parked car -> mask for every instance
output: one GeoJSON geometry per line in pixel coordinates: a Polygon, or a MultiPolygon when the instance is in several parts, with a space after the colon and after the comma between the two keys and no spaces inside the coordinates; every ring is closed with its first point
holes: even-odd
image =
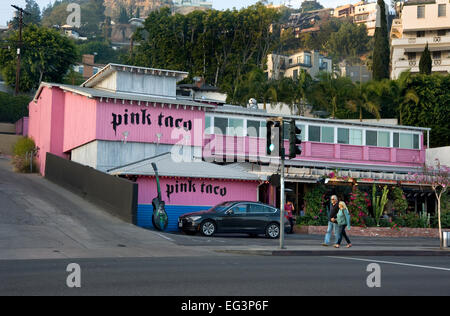
{"type": "MultiPolygon", "coordinates": [[[[237,201],[225,202],[218,205],[209,210],[185,214],[179,217],[178,223],[179,229],[188,234],[195,234],[198,232],[205,236],[212,236],[216,233],[246,233],[252,236],[260,234],[264,234],[269,238],[279,238],[280,232],[280,210],[271,206],[259,202],[237,201]]],[[[284,218],[285,230],[286,232],[290,230],[290,223],[284,218]]]]}

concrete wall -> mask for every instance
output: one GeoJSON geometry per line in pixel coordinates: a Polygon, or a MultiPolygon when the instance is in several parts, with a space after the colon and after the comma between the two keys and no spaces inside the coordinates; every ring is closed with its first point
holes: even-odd
{"type": "Polygon", "coordinates": [[[448,147],[433,148],[429,149],[426,150],[426,164],[429,165],[435,165],[435,159],[439,159],[440,163],[443,165],[445,165],[450,167],[450,146],[446,146],[448,147]]]}
{"type": "Polygon", "coordinates": [[[5,123],[0,123],[0,133],[9,134],[14,134],[16,133],[15,124],[5,123]]]}
{"type": "Polygon", "coordinates": [[[80,165],[47,152],[45,176],[48,180],[60,185],[90,201],[104,207],[107,212],[127,222],[135,224],[136,221],[138,185],[130,181],[103,173],[92,168],[80,165]]]}
{"type": "Polygon", "coordinates": [[[0,154],[11,156],[13,155],[13,148],[14,144],[23,136],[18,135],[0,134],[0,154]]]}

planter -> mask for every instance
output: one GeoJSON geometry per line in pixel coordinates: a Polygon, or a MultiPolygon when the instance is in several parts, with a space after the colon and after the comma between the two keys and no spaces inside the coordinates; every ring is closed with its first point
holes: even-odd
{"type": "MultiPolygon", "coordinates": [[[[439,230],[432,228],[400,228],[400,231],[386,227],[370,227],[366,228],[356,227],[351,227],[350,231],[346,231],[349,236],[383,237],[422,237],[439,238],[439,230]]],[[[325,235],[327,230],[327,226],[294,226],[294,233],[301,234],[325,235]]],[[[443,231],[450,231],[447,229],[443,229],[443,231]]]]}

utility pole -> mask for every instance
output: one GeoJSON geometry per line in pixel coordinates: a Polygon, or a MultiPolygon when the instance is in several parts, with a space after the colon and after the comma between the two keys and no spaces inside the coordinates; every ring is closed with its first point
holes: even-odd
{"type": "Polygon", "coordinates": [[[23,18],[24,13],[29,15],[31,14],[27,12],[18,6],[12,5],[11,6],[18,11],[19,25],[19,39],[17,51],[17,61],[16,74],[15,91],[15,95],[17,96],[19,92],[20,75],[21,59],[22,39],[23,18]]]}

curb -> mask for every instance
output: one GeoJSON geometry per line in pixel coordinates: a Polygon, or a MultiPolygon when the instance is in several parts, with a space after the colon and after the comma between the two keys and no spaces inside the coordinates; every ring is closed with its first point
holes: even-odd
{"type": "Polygon", "coordinates": [[[450,251],[442,250],[405,250],[401,251],[391,250],[336,250],[323,251],[317,250],[247,250],[215,250],[216,252],[223,253],[245,255],[270,256],[388,256],[392,257],[405,256],[450,256],[450,251]]]}

